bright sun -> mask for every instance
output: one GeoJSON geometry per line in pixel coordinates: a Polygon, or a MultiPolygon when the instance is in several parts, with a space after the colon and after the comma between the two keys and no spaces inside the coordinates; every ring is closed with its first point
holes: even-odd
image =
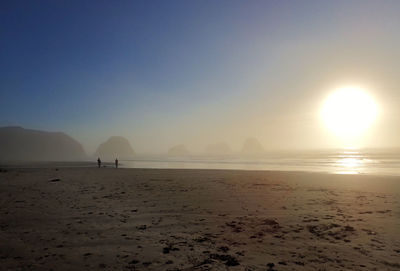
{"type": "Polygon", "coordinates": [[[375,120],[377,116],[377,106],[374,100],[362,88],[356,87],[344,87],[338,89],[327,98],[323,106],[321,113],[322,118],[326,126],[336,135],[346,139],[354,138],[362,135],[371,125],[375,120]]]}

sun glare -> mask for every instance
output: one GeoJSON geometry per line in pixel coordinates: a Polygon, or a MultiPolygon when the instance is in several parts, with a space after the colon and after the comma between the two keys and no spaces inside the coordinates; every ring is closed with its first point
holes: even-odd
{"type": "Polygon", "coordinates": [[[323,106],[321,114],[323,120],[326,126],[337,136],[347,139],[354,138],[362,135],[371,125],[375,120],[377,116],[377,106],[374,100],[362,88],[356,87],[345,87],[335,90],[326,100],[323,106]]]}

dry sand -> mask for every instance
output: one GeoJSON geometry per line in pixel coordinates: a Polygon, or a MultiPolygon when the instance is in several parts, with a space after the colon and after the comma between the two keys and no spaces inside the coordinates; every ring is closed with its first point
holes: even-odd
{"type": "Polygon", "coordinates": [[[0,270],[242,270],[400,270],[400,177],[352,176],[288,172],[204,170],[175,170],[87,168],[11,169],[0,172],[0,270]]]}

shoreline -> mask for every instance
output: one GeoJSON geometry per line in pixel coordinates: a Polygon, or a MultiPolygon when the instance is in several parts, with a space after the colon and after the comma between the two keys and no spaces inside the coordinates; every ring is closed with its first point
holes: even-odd
{"type": "MultiPolygon", "coordinates": [[[[178,156],[142,155],[138,155],[133,159],[119,159],[119,168],[141,168],[162,169],[166,168],[175,169],[205,169],[237,170],[276,171],[313,172],[333,174],[388,176],[400,176],[400,157],[398,152],[390,153],[386,151],[381,154],[377,151],[373,152],[361,151],[348,153],[343,151],[334,151],[308,152],[297,154],[293,153],[276,155],[272,154],[265,154],[258,156],[202,156],[198,155],[185,157],[178,156]]],[[[18,168],[24,167],[28,168],[37,167],[41,168],[52,167],[97,167],[97,157],[89,158],[88,156],[88,160],[66,161],[36,161],[36,162],[4,160],[0,161],[0,166],[18,168]]],[[[106,159],[104,156],[103,165],[107,167],[114,167],[114,159],[106,159]]]]}
{"type": "MultiPolygon", "coordinates": [[[[125,167],[122,159],[122,162],[120,161],[118,169],[121,170],[172,170],[213,171],[233,171],[256,172],[271,172],[307,174],[322,174],[342,176],[364,176],[379,177],[398,178],[400,177],[400,173],[396,174],[372,173],[355,173],[339,172],[323,171],[303,170],[271,169],[263,169],[219,168],[184,168],[162,167],[125,167]]],[[[0,162],[0,169],[6,170],[11,169],[17,170],[30,169],[50,169],[61,168],[65,169],[84,168],[88,169],[97,168],[97,162],[91,161],[80,161],[78,162],[0,162]]],[[[102,162],[102,168],[105,169],[115,168],[115,164],[112,162],[102,162]]]]}

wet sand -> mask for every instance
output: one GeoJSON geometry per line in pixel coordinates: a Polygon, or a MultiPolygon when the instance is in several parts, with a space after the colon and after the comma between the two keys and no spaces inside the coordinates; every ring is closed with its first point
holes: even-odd
{"type": "Polygon", "coordinates": [[[335,175],[311,173],[254,171],[126,169],[97,168],[8,169],[0,171],[0,270],[246,270],[400,270],[400,177],[392,177],[335,175]]]}

